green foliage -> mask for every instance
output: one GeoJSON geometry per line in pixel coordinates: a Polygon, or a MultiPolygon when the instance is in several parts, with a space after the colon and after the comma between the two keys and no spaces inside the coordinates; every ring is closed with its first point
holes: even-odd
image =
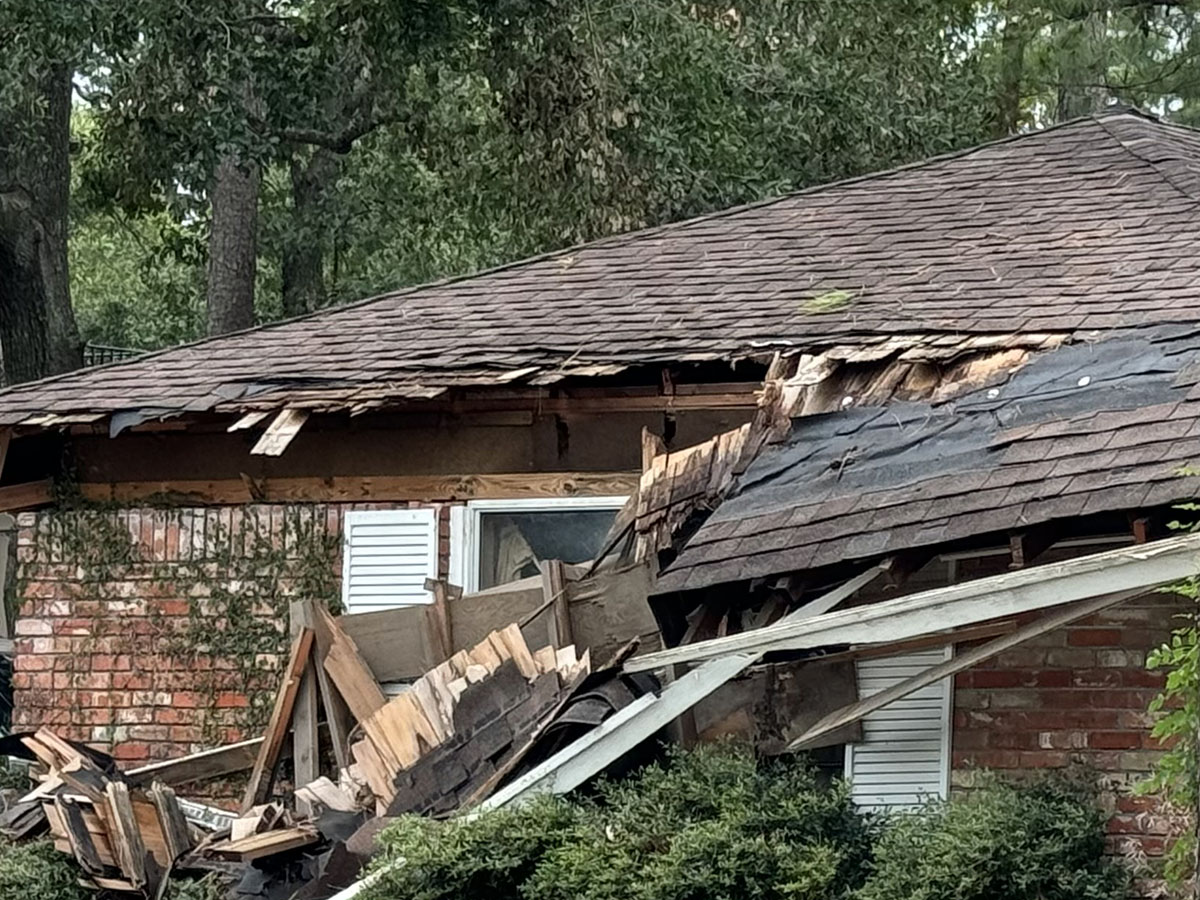
{"type": "MultiPolygon", "coordinates": [[[[1158,763],[1152,777],[1142,786],[1143,790],[1161,795],[1167,802],[1180,809],[1191,809],[1196,814],[1200,783],[1197,733],[1200,723],[1200,642],[1195,624],[1174,631],[1170,642],[1148,655],[1148,668],[1165,670],[1167,676],[1165,688],[1151,703],[1150,711],[1160,715],[1151,733],[1171,746],[1158,763]]],[[[1167,876],[1174,884],[1182,884],[1195,875],[1196,831],[1190,828],[1173,844],[1168,854],[1167,876]]],[[[1195,598],[1198,592],[1195,581],[1176,587],[1180,592],[1195,598]]]]}
{"type": "Polygon", "coordinates": [[[652,765],[628,780],[602,784],[593,798],[541,798],[524,807],[440,823],[406,816],[383,833],[387,851],[383,865],[400,860],[364,896],[364,900],[456,900],[468,896],[495,900],[698,900],[748,898],[803,900],[1112,900],[1123,896],[1124,876],[1103,859],[1103,819],[1090,792],[1070,782],[1046,782],[1020,788],[993,782],[977,792],[886,823],[854,809],[845,785],[822,786],[801,762],[756,762],[749,752],[732,745],[707,745],[690,752],[675,751],[665,765],[652,765]]]}
{"type": "Polygon", "coordinates": [[[854,295],[850,292],[843,290],[830,290],[809,299],[803,305],[804,312],[820,313],[837,311],[843,309],[854,301],[854,295]]]}
{"type": "Polygon", "coordinates": [[[855,900],[1117,900],[1126,896],[1127,874],[1104,858],[1104,816],[1096,806],[1094,793],[1082,784],[1059,778],[1048,778],[1021,788],[993,781],[950,802],[933,804],[916,814],[893,820],[876,847],[873,871],[855,900]]]}
{"type": "Polygon", "coordinates": [[[22,900],[93,900],[95,893],[79,885],[80,870],[72,858],[56,851],[49,840],[18,844],[0,840],[0,897],[22,898],[22,900]]]}
{"type": "MultiPolygon", "coordinates": [[[[16,844],[0,838],[0,897],[27,900],[97,900],[96,892],[79,884],[82,873],[73,857],[54,849],[52,842],[48,839],[16,844]]],[[[164,900],[222,900],[226,895],[215,876],[193,879],[175,876],[169,882],[164,900]]]]}
{"type": "Polygon", "coordinates": [[[300,0],[279,5],[278,15],[252,26],[232,13],[238,3],[227,0],[163,21],[151,8],[135,47],[91,74],[92,132],[82,135],[72,251],[84,336],[104,343],[151,347],[199,336],[207,211],[203,199],[214,144],[256,155],[266,166],[261,206],[259,319],[279,318],[279,259],[288,244],[311,242],[323,249],[329,298],[335,302],[477,269],[639,226],[653,225],[950,150],[981,140],[989,131],[988,80],[968,45],[973,5],[963,0],[934,0],[853,8],[828,0],[803,4],[766,0],[719,7],[679,0],[577,4],[525,2],[447,5],[441,18],[411,20],[387,4],[300,0]],[[328,98],[354,96],[347,59],[387,78],[370,78],[370,111],[384,122],[345,154],[315,232],[296,220],[287,162],[297,151],[281,135],[355,118],[328,98]],[[248,124],[230,85],[253,71],[266,122],[248,124]],[[258,28],[292,37],[262,45],[258,28]],[[177,48],[186,47],[187,66],[176,65],[177,48]],[[441,36],[418,47],[420,34],[441,36]]]}
{"type": "Polygon", "coordinates": [[[217,875],[211,874],[200,878],[190,878],[174,875],[169,882],[164,900],[225,900],[229,895],[228,889],[217,875]]]}
{"type": "MultiPolygon", "coordinates": [[[[1197,850],[1197,830],[1200,824],[1200,670],[1200,576],[1168,586],[1162,590],[1191,600],[1196,609],[1182,617],[1186,622],[1172,633],[1171,640],[1147,656],[1147,668],[1166,672],[1165,689],[1150,703],[1150,711],[1158,716],[1152,734],[1169,747],[1156,764],[1154,774],[1138,786],[1142,792],[1156,794],[1175,809],[1191,811],[1193,827],[1181,833],[1168,850],[1165,875],[1172,884],[1180,887],[1190,878],[1200,878],[1196,870],[1197,850]]],[[[1172,531],[1200,532],[1200,524],[1177,521],[1167,523],[1172,531]]],[[[1200,503],[1181,503],[1175,508],[1188,513],[1200,512],[1200,503]]],[[[1199,474],[1191,465],[1180,468],[1180,478],[1199,474]]]]}
{"type": "Polygon", "coordinates": [[[667,765],[653,765],[630,780],[602,785],[596,798],[574,801],[545,797],[519,810],[504,810],[477,818],[439,823],[405,817],[384,834],[390,858],[403,857],[405,864],[390,871],[368,896],[373,900],[437,900],[475,896],[545,900],[570,897],[586,900],[658,900],[715,897],[831,898],[848,895],[848,888],[861,880],[874,825],[854,811],[844,786],[829,790],[817,786],[811,770],[799,765],[757,764],[749,753],[729,746],[707,746],[690,753],[675,752],[667,765]]]}
{"type": "Polygon", "coordinates": [[[335,232],[337,271],[331,291],[338,300],[483,267],[638,227],[654,225],[951,150],[983,139],[991,127],[987,80],[965,45],[972,5],[951,0],[849,7],[824,0],[803,4],[764,0],[719,7],[676,0],[622,0],[604,4],[564,4],[491,33],[492,52],[471,69],[427,68],[412,71],[409,97],[422,100],[408,119],[374,134],[347,162],[340,186],[341,210],[335,232]]]}

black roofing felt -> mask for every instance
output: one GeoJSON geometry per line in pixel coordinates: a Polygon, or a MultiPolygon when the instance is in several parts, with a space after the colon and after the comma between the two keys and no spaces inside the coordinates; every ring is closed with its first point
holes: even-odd
{"type": "Polygon", "coordinates": [[[761,454],[659,580],[659,592],[693,589],[719,583],[807,569],[1092,513],[1154,506],[1195,496],[1199,480],[1180,471],[1200,458],[1200,338],[1194,328],[1162,327],[1093,343],[1076,343],[1035,357],[1001,383],[985,386],[943,403],[897,402],[882,408],[857,408],[794,420],[791,436],[761,454]]]}

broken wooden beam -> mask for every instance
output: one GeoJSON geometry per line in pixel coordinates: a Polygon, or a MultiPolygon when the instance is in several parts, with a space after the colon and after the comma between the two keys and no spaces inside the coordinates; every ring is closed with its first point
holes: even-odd
{"type": "Polygon", "coordinates": [[[252,455],[280,456],[298,433],[311,414],[307,410],[287,407],[279,412],[250,451],[252,455]]]}
{"type": "Polygon", "coordinates": [[[670,664],[692,662],[748,651],[763,654],[775,651],[813,649],[836,644],[872,643],[883,637],[899,640],[978,623],[988,619],[1017,615],[1096,596],[1148,589],[1193,576],[1200,567],[1200,534],[1191,534],[1139,546],[1125,547],[953,585],[835,613],[812,620],[796,621],[787,618],[769,627],[635,657],[626,663],[626,672],[650,671],[670,664]]]}
{"type": "Polygon", "coordinates": [[[982,645],[972,648],[899,683],[830,714],[813,725],[789,744],[787,750],[793,752],[809,748],[823,736],[858,721],[867,715],[922,688],[967,669],[1025,642],[1136,596],[1137,591],[1114,595],[1107,595],[1079,602],[1046,614],[1008,634],[982,645]]]}
{"type": "Polygon", "coordinates": [[[313,640],[313,629],[302,627],[293,641],[289,658],[275,703],[242,803],[243,810],[247,810],[257,804],[269,793],[275,766],[290,725],[292,713],[303,675],[309,665],[313,640]]]}
{"type": "Polygon", "coordinates": [[[157,781],[169,786],[205,780],[249,769],[253,767],[263,740],[262,736],[169,760],[153,763],[126,771],[124,775],[131,786],[141,786],[157,781]]]}

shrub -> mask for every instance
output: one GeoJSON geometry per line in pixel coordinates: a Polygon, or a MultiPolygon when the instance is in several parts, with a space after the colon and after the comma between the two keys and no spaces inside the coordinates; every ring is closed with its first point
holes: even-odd
{"type": "Polygon", "coordinates": [[[18,844],[0,841],[0,897],[27,900],[94,900],[94,893],[79,885],[80,871],[73,859],[55,850],[50,840],[18,844]]]}
{"type": "Polygon", "coordinates": [[[800,764],[757,764],[751,754],[728,745],[710,745],[689,753],[673,752],[666,765],[652,765],[627,781],[602,784],[594,798],[574,801],[546,797],[524,808],[439,824],[412,818],[401,819],[385,836],[391,858],[403,857],[405,864],[389,872],[369,896],[373,900],[447,900],[468,897],[533,900],[686,900],[713,897],[845,898],[862,881],[872,841],[872,820],[856,813],[844,787],[819,787],[811,770],[800,764]]]}
{"type": "MultiPolygon", "coordinates": [[[[0,898],[26,900],[98,900],[98,893],[79,884],[82,872],[72,857],[54,849],[52,842],[48,839],[22,843],[14,843],[0,839],[0,898]]],[[[176,877],[169,882],[165,900],[221,900],[225,895],[216,877],[208,876],[198,880],[176,877]]]]}
{"type": "Polygon", "coordinates": [[[1127,896],[1127,873],[1104,857],[1104,819],[1093,792],[1077,780],[1047,777],[1021,787],[990,780],[979,789],[947,803],[935,803],[916,814],[894,818],[876,846],[872,873],[856,900],[1115,900],[1127,896]]]}

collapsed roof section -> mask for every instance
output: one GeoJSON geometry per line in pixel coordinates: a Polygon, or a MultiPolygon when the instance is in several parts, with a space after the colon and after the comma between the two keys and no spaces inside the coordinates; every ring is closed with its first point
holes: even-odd
{"type": "Polygon", "coordinates": [[[122,416],[129,422],[192,413],[283,409],[358,411],[465,387],[554,384],[565,378],[614,375],[631,366],[739,360],[782,348],[810,352],[845,345],[844,356],[864,352],[877,358],[933,347],[952,355],[963,340],[986,339],[1024,347],[1023,336],[1064,338],[1167,321],[1200,322],[1200,134],[1126,112],[1112,112],[918,164],[660,228],[615,237],[468,277],[400,291],[358,304],[0,392],[0,425],[50,426],[122,416]]]}
{"type": "Polygon", "coordinates": [[[1034,356],[1022,366],[946,401],[893,402],[886,406],[856,407],[793,419],[790,434],[760,452],[657,582],[659,593],[682,591],[883,556],[1095,513],[1156,507],[1195,496],[1198,479],[1185,468],[1200,456],[1200,358],[1195,329],[1169,326],[1089,344],[1075,344],[1034,356]]]}

